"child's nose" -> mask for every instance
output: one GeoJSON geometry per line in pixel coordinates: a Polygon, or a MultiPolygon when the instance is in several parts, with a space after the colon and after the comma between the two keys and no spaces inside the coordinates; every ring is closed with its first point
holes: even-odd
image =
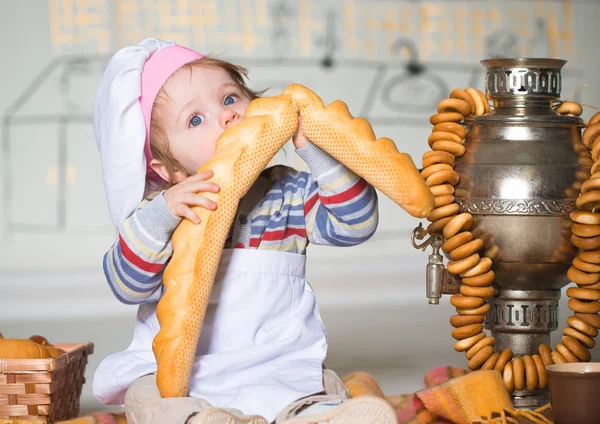
{"type": "Polygon", "coordinates": [[[231,109],[227,109],[223,112],[222,117],[222,126],[225,128],[232,126],[236,124],[240,121],[240,116],[235,110],[231,109]]]}

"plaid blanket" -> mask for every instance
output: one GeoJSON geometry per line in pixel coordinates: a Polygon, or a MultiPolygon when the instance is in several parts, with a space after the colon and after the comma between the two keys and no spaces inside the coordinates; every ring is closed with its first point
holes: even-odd
{"type": "MultiPolygon", "coordinates": [[[[397,410],[398,424],[469,424],[473,423],[484,424],[500,423],[515,424],[551,424],[549,405],[534,412],[514,410],[509,395],[506,390],[500,374],[494,371],[479,371],[473,372],[453,367],[439,367],[426,374],[424,378],[424,389],[412,394],[385,396],[374,378],[366,373],[354,373],[342,379],[350,391],[352,397],[363,395],[371,395],[385,398],[397,410]]],[[[128,424],[123,414],[109,414],[98,413],[68,421],[64,421],[60,424],[128,424]]]]}
{"type": "Polygon", "coordinates": [[[489,424],[494,423],[551,424],[549,404],[534,412],[514,410],[509,394],[506,389],[500,374],[495,371],[479,371],[473,372],[453,367],[439,367],[427,373],[424,379],[425,388],[413,394],[394,396],[386,396],[388,400],[397,411],[399,424],[435,424],[468,423],[489,424]]]}

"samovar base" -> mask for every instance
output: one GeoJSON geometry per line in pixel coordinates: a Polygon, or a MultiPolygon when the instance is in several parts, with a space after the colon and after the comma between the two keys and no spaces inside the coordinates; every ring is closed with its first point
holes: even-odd
{"type": "Polygon", "coordinates": [[[533,391],[514,391],[511,396],[511,399],[515,408],[521,410],[534,410],[539,408],[549,403],[550,401],[550,395],[548,389],[540,389],[533,391]]]}
{"type": "Polygon", "coordinates": [[[550,333],[509,333],[496,331],[492,330],[491,334],[496,340],[496,352],[501,353],[504,349],[508,348],[512,351],[514,356],[533,355],[538,353],[538,348],[540,344],[550,344],[551,340],[550,333]]]}
{"type": "MultiPolygon", "coordinates": [[[[540,344],[551,344],[551,332],[557,329],[558,325],[559,301],[561,294],[561,290],[515,290],[499,289],[497,297],[492,300],[492,309],[487,318],[486,327],[490,330],[496,341],[495,348],[496,352],[501,352],[505,349],[510,349],[514,356],[534,355],[538,354],[540,344]]],[[[548,389],[538,389],[533,391],[524,390],[520,391],[514,391],[511,396],[514,407],[521,410],[535,410],[549,403],[550,397],[548,389]]]]}
{"type": "Polygon", "coordinates": [[[532,355],[538,353],[539,344],[550,344],[550,333],[558,328],[559,301],[561,294],[561,290],[516,290],[499,288],[498,294],[492,301],[491,310],[487,317],[486,328],[490,329],[496,343],[495,348],[496,352],[501,352],[507,348],[511,350],[515,356],[532,355]]]}

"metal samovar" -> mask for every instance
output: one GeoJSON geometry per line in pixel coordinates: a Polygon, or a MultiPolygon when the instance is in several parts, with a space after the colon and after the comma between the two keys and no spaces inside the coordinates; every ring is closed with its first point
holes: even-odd
{"type": "MultiPolygon", "coordinates": [[[[558,310],[561,288],[569,283],[566,274],[577,251],[572,245],[569,213],[574,210],[581,183],[590,177],[590,166],[584,158],[590,154],[580,141],[582,122],[578,117],[557,115],[552,104],[561,98],[561,70],[566,61],[553,59],[492,59],[481,61],[487,70],[485,89],[487,97],[493,101],[494,108],[491,113],[465,121],[468,131],[465,142],[466,154],[456,159],[455,171],[461,176],[454,194],[462,212],[470,212],[474,218],[473,235],[484,240],[485,255],[493,260],[495,296],[487,301],[492,305],[484,324],[496,340],[495,349],[498,353],[509,347],[515,355],[534,355],[540,343],[550,344],[550,333],[558,328],[558,310]]],[[[460,277],[452,275],[442,268],[439,252],[441,237],[435,234],[429,243],[434,246],[427,272],[427,287],[430,303],[437,303],[442,292],[453,293],[460,277]]],[[[546,404],[550,398],[545,390],[513,392],[513,403],[520,409],[546,404]]]]}

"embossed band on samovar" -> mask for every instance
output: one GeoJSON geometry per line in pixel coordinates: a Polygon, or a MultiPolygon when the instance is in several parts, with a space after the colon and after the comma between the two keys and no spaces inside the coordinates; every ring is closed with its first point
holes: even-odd
{"type": "MultiPolygon", "coordinates": [[[[485,93],[495,106],[490,113],[465,119],[463,124],[467,129],[464,155],[457,157],[454,169],[460,176],[454,195],[461,212],[473,214],[474,223],[470,231],[484,242],[485,255],[493,260],[495,296],[488,300],[491,307],[486,316],[485,326],[495,339],[494,351],[500,352],[509,347],[515,356],[536,354],[540,343],[550,344],[550,333],[558,328],[559,309],[558,304],[562,287],[569,283],[566,274],[578,250],[571,244],[570,213],[574,208],[579,191],[573,188],[590,177],[590,168],[580,163],[582,121],[578,117],[557,115],[552,105],[561,98],[561,70],[566,61],[554,59],[491,59],[480,62],[486,67],[485,93]]],[[[435,249],[428,266],[427,289],[430,303],[437,303],[442,293],[456,293],[461,278],[448,273],[443,267],[439,250],[443,239],[427,241],[416,248],[431,244],[435,249]]],[[[513,400],[516,407],[534,407],[549,401],[546,390],[513,392],[513,400]]]]}

